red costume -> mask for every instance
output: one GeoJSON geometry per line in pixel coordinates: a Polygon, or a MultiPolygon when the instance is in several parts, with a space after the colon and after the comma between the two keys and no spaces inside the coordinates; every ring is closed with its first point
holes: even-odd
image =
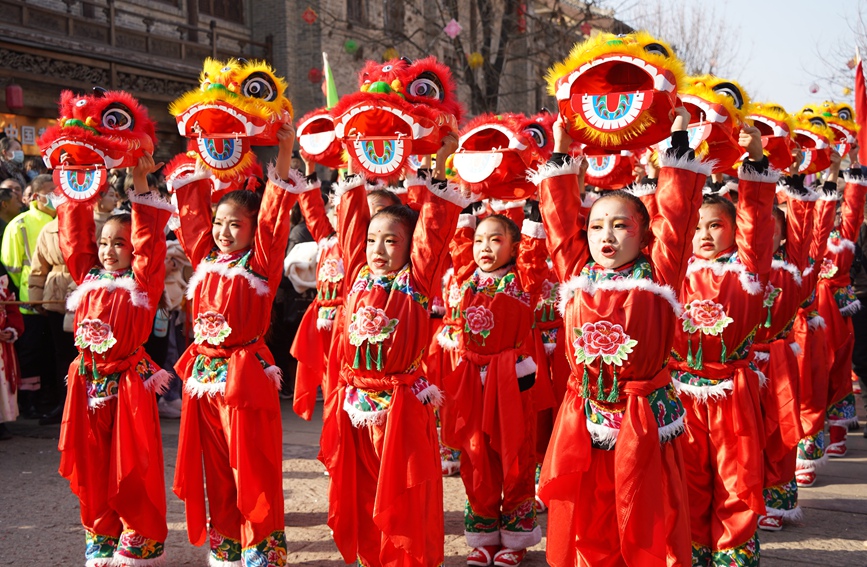
{"type": "Polygon", "coordinates": [[[751,348],[756,328],[765,321],[764,292],[771,268],[773,249],[772,231],[767,228],[773,221],[771,214],[777,172],[765,172],[767,161],[760,164],[746,160],[739,171],[739,198],[737,206],[736,247],[712,260],[692,259],[679,295],[684,308],[682,325],[677,327],[672,355],[672,376],[687,410],[684,452],[689,492],[694,565],[739,563],[745,565],[758,565],[758,548],[755,536],[757,516],[766,512],[763,497],[763,434],[759,395],[760,384],[764,379],[751,362],[751,348]]]}
{"type": "Polygon", "coordinates": [[[413,233],[410,262],[399,271],[380,276],[372,274],[366,259],[366,242],[370,218],[363,178],[357,176],[338,187],[339,241],[348,282],[352,282],[345,295],[345,331],[333,337],[340,350],[341,369],[327,404],[337,409],[327,413],[322,435],[320,458],[331,476],[328,525],[346,563],[358,560],[367,567],[439,566],[443,560],[442,480],[440,472],[433,407],[441,400],[441,392],[423,376],[422,361],[429,343],[428,307],[431,295],[439,292],[447,248],[460,208],[465,205],[458,193],[441,182],[427,182],[419,178],[407,179],[406,185],[428,187],[422,198],[420,216],[413,233]]]}
{"type": "Polygon", "coordinates": [[[579,565],[688,565],[690,558],[686,490],[678,436],[683,430],[683,409],[674,392],[667,369],[675,327],[681,310],[674,291],[683,279],[707,167],[693,159],[670,160],[661,172],[658,188],[638,191],[651,201],[651,229],[655,238],[647,256],[643,254],[630,263],[615,270],[601,269],[590,257],[586,233],[586,213],[578,199],[577,162],[555,168],[550,165],[538,173],[543,216],[555,272],[562,283],[560,308],[563,315],[566,351],[572,371],[543,466],[539,493],[549,507],[547,559],[555,567],[579,565]]]}
{"type": "Polygon", "coordinates": [[[284,566],[286,557],[282,479],[282,429],[278,394],[280,374],[263,339],[268,327],[273,299],[280,281],[290,227],[289,216],[297,194],[308,189],[302,176],[292,171],[288,181],[279,180],[272,167],[261,205],[252,247],[230,254],[221,254],[212,237],[210,184],[194,178],[175,182],[181,222],[177,235],[195,271],[186,292],[194,317],[195,339],[175,366],[185,385],[174,492],[185,502],[189,540],[196,546],[205,542],[210,524],[211,563],[238,561],[251,565],[284,566]],[[203,461],[211,522],[206,518],[203,461]]]}
{"type": "Polygon", "coordinates": [[[68,390],[60,436],[60,474],[69,481],[73,493],[79,498],[82,523],[86,530],[88,567],[115,565],[157,565],[163,562],[163,544],[167,534],[164,472],[160,427],[155,394],[168,383],[170,375],[154,363],[142,347],[151,332],[158,303],[164,289],[166,243],[163,231],[172,207],[152,193],[142,196],[131,194],[133,259],[130,269],[113,272],[100,269],[91,202],[71,201],[58,205],[60,244],[64,259],[78,288],[68,299],[68,309],[75,310],[76,344],[80,352],[68,370],[68,390]]]}
{"type": "Polygon", "coordinates": [[[446,389],[451,402],[448,410],[454,412],[454,444],[461,449],[460,473],[469,499],[465,512],[465,533],[469,547],[497,546],[518,551],[533,546],[541,540],[541,532],[536,523],[535,498],[535,429],[536,415],[531,391],[536,371],[532,330],[534,310],[546,271],[545,232],[540,223],[525,221],[516,262],[489,273],[478,268],[472,258],[472,245],[475,226],[475,217],[463,215],[456,234],[452,260],[461,295],[459,308],[462,319],[460,345],[461,362],[446,380],[446,389]]]}

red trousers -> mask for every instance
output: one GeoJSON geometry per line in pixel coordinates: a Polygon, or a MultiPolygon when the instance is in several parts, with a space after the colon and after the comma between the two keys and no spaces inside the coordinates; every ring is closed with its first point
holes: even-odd
{"type": "MultiPolygon", "coordinates": [[[[690,523],[693,542],[714,551],[730,549],[743,545],[756,534],[758,515],[738,495],[738,437],[733,431],[733,398],[730,394],[724,398],[710,398],[703,402],[685,394],[681,399],[686,410],[686,434],[683,448],[687,479],[690,514],[690,523]]],[[[761,455],[756,455],[760,467],[761,455]]]]}
{"type": "MultiPolygon", "coordinates": [[[[239,541],[243,549],[259,544],[262,539],[254,537],[254,533],[267,534],[284,530],[284,503],[282,481],[282,471],[263,470],[260,485],[266,487],[260,497],[268,502],[270,506],[267,514],[257,521],[244,517],[237,505],[239,488],[236,478],[237,473],[229,447],[230,439],[237,435],[237,421],[239,410],[227,406],[222,394],[212,396],[188,397],[183,411],[198,412],[203,459],[211,527],[224,536],[239,541]]],[[[260,432],[261,443],[277,443],[282,449],[282,428],[279,414],[275,416],[262,411],[249,411],[245,423],[249,426],[255,425],[255,430],[260,432]]]]}
{"type": "Polygon", "coordinates": [[[820,326],[811,329],[803,316],[799,314],[795,321],[793,332],[795,340],[801,348],[801,353],[798,357],[800,383],[799,387],[800,417],[804,435],[811,436],[824,429],[825,415],[828,405],[828,363],[827,342],[825,336],[825,328],[820,326]]]}

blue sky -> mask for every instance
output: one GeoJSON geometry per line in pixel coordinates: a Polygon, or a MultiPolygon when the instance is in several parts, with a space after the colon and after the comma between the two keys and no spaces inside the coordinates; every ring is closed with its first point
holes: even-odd
{"type": "MultiPolygon", "coordinates": [[[[675,10],[687,4],[710,5],[712,1],[718,12],[732,26],[736,26],[740,35],[738,39],[740,62],[730,78],[737,80],[755,101],[776,101],[792,112],[797,111],[807,103],[826,100],[851,100],[851,96],[844,96],[841,88],[831,86],[809,74],[821,74],[824,65],[818,53],[835,54],[843,45],[850,45],[853,55],[855,38],[848,22],[857,19],[860,2],[862,14],[867,18],[867,1],[859,0],[660,0],[668,9],[675,10]],[[813,83],[822,89],[814,95],[808,92],[813,83]]],[[[629,12],[621,16],[629,23],[629,12]]]]}

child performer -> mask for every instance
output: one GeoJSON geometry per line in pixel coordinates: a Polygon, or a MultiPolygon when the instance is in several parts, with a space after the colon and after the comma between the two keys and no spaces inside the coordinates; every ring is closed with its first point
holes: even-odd
{"type": "Polygon", "coordinates": [[[764,497],[767,513],[759,518],[758,528],[772,531],[781,530],[783,519],[798,520],[802,514],[797,504],[797,486],[795,480],[797,445],[803,434],[799,412],[800,400],[798,390],[800,379],[796,352],[801,350],[790,333],[804,295],[802,274],[807,267],[813,220],[813,210],[817,195],[806,190],[789,176],[778,186],[777,195],[779,201],[786,203],[786,214],[779,208],[773,208],[774,227],[773,240],[774,257],[768,283],[764,292],[763,307],[766,311],[766,319],[757,329],[753,349],[755,353],[755,364],[768,380],[760,393],[764,419],[765,442],[764,463],[764,497]]]}
{"type": "Polygon", "coordinates": [[[364,177],[350,175],[338,188],[338,236],[348,284],[345,300],[345,332],[335,337],[342,349],[339,379],[330,396],[342,400],[342,409],[325,416],[320,457],[331,477],[328,524],[345,562],[359,561],[364,567],[433,567],[442,564],[444,556],[442,489],[433,406],[441,399],[441,392],[423,376],[422,363],[429,341],[428,307],[431,295],[438,293],[449,242],[465,199],[444,181],[444,162],[457,146],[456,135],[446,136],[438,153],[432,181],[425,175],[405,181],[408,189],[421,185],[424,192],[417,223],[414,211],[403,205],[385,207],[371,217],[367,201],[364,177]]]}
{"type": "Polygon", "coordinates": [[[209,185],[192,177],[175,183],[181,222],[178,237],[195,270],[187,291],[195,323],[195,339],[174,367],[185,383],[174,491],[186,504],[188,538],[195,545],[203,544],[210,528],[210,565],[283,566],[286,559],[282,478],[282,432],[279,400],[280,374],[263,339],[267,329],[273,300],[280,280],[290,227],[289,216],[297,194],[309,189],[302,176],[290,168],[294,129],[285,123],[278,132],[279,148],[276,164],[270,168],[263,198],[247,190],[229,192],[219,202],[212,223],[209,185]],[[210,522],[206,521],[203,463],[209,504],[210,522]]]}
{"type": "Polygon", "coordinates": [[[550,163],[536,174],[549,249],[561,288],[561,304],[568,357],[572,370],[566,395],[557,418],[540,479],[540,498],[549,505],[547,560],[553,566],[598,565],[660,566],[690,564],[687,502],[680,443],[676,438],[683,430],[683,409],[673,389],[667,367],[676,324],[682,311],[675,290],[683,281],[703,185],[710,168],[694,159],[685,130],[690,115],[679,107],[672,129],[670,155],[663,156],[657,188],[641,186],[643,198],[655,201],[653,219],[640,199],[624,191],[603,192],[587,213],[581,207],[579,163],[565,156],[571,141],[562,122],[555,123],[555,153],[550,163]]]}
{"type": "Polygon", "coordinates": [[[778,172],[769,171],[757,128],[743,127],[738,141],[749,153],[739,171],[739,197],[737,208],[726,198],[711,194],[704,198],[693,242],[693,254],[679,298],[684,306],[683,322],[676,330],[671,373],[686,410],[684,456],[688,489],[694,565],[758,565],[757,518],[764,513],[762,451],[764,438],[759,400],[759,383],[765,380],[751,361],[751,346],[756,327],[764,322],[763,296],[772,262],[773,246],[772,209],[778,172]]]}
{"type": "Polygon", "coordinates": [[[861,308],[860,302],[855,298],[851,285],[850,270],[857,249],[856,244],[864,217],[865,194],[867,194],[867,181],[862,176],[857,160],[857,145],[853,144],[850,154],[851,169],[847,172],[839,227],[831,233],[817,288],[818,311],[827,324],[826,337],[828,345],[829,379],[827,419],[829,423],[829,441],[824,452],[831,457],[843,457],[847,454],[846,439],[849,424],[857,423],[851,377],[854,340],[851,316],[861,308]]]}
{"type": "Polygon", "coordinates": [[[150,155],[144,155],[133,170],[135,193],[130,195],[132,214],[113,215],[106,220],[97,243],[92,204],[57,197],[61,252],[78,289],[69,297],[67,307],[75,312],[75,343],[80,352],[69,368],[68,389],[60,436],[60,474],[69,480],[73,492],[79,499],[87,546],[85,553],[88,567],[160,565],[164,563],[164,543],[167,533],[164,471],[160,427],[155,393],[166,386],[171,376],[155,364],[141,346],[147,341],[164,287],[166,243],[163,230],[170,217],[171,205],[148,192],[147,175],[158,168],[150,155]]]}
{"type": "MultiPolygon", "coordinates": [[[[464,254],[452,256],[456,280],[461,286],[460,312],[463,321],[460,345],[461,363],[446,380],[446,389],[451,399],[449,411],[453,411],[454,429],[450,434],[461,451],[460,472],[468,497],[465,513],[465,533],[468,545],[474,549],[467,558],[467,565],[519,565],[527,549],[541,541],[541,532],[536,522],[535,499],[535,409],[530,391],[535,381],[534,343],[532,333],[533,313],[546,271],[544,233],[541,223],[526,220],[522,230],[506,215],[494,214],[476,224],[473,216],[463,214],[454,240],[473,238],[472,261],[464,254]]],[[[467,247],[457,242],[456,251],[467,247]]]]}

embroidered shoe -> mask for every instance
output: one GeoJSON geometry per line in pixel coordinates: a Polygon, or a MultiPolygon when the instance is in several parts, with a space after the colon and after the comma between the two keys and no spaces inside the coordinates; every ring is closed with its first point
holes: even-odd
{"type": "Polygon", "coordinates": [[[495,555],[500,550],[500,546],[484,546],[480,547],[474,548],[467,558],[467,565],[474,567],[486,567],[491,566],[495,555]]]}
{"type": "Polygon", "coordinates": [[[547,507],[541,499],[537,496],[535,498],[536,513],[542,513],[547,512],[547,507]]]}
{"type": "Polygon", "coordinates": [[[517,550],[508,548],[502,548],[495,556],[493,565],[496,567],[515,567],[521,564],[526,554],[526,549],[517,550]]]}
{"type": "Polygon", "coordinates": [[[773,516],[760,516],[758,523],[758,528],[767,531],[778,531],[782,529],[783,525],[781,517],[773,516]]]}
{"type": "Polygon", "coordinates": [[[845,457],[848,451],[845,442],[844,443],[834,444],[831,445],[825,449],[825,454],[831,457],[836,458],[840,458],[845,457]]]}
{"type": "Polygon", "coordinates": [[[796,482],[799,487],[810,487],[814,485],[816,480],[816,476],[815,472],[809,471],[796,471],[796,482]]]}

